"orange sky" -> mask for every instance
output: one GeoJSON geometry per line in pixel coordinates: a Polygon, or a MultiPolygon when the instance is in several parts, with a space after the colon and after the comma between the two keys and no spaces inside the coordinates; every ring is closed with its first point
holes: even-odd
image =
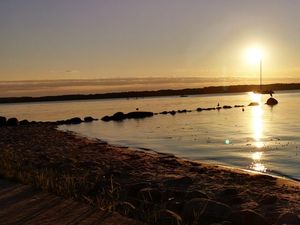
{"type": "Polygon", "coordinates": [[[247,80],[258,75],[258,65],[248,64],[243,55],[244,50],[255,43],[263,47],[266,53],[263,63],[264,79],[284,82],[288,80],[298,80],[300,69],[300,47],[298,39],[300,35],[300,1],[294,0],[283,1],[279,0],[267,1],[256,0],[248,1],[228,0],[224,1],[216,0],[193,0],[189,1],[173,0],[150,1],[132,0],[121,1],[89,0],[85,1],[75,0],[66,0],[58,1],[17,0],[15,1],[0,1],[0,26],[1,30],[0,47],[0,81],[37,80],[125,78],[138,77],[204,77],[220,78],[220,85],[223,78],[230,79],[236,77],[247,80]]]}

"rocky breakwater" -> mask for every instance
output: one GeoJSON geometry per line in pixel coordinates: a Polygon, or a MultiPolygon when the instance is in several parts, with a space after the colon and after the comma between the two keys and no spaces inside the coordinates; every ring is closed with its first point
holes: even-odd
{"type": "Polygon", "coordinates": [[[112,115],[113,116],[107,116],[109,115],[104,116],[101,120],[106,122],[111,121],[122,121],[126,119],[141,119],[149,117],[151,117],[155,114],[153,112],[141,111],[136,111],[134,112],[130,112],[126,114],[122,112],[118,112],[112,115]]]}
{"type": "Polygon", "coordinates": [[[14,117],[12,118],[7,118],[3,116],[0,116],[0,126],[24,126],[34,124],[45,124],[64,125],[79,124],[83,122],[87,123],[92,122],[98,120],[90,116],[84,117],[83,121],[80,117],[74,117],[69,119],[63,120],[54,121],[48,122],[50,121],[44,122],[30,121],[26,119],[22,120],[18,120],[18,119],[14,117]]]}

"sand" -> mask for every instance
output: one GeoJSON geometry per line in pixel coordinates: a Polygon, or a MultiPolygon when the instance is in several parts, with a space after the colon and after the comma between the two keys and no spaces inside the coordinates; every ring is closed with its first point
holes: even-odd
{"type": "Polygon", "coordinates": [[[37,124],[28,126],[8,127],[0,127],[0,173],[5,177],[14,178],[25,183],[31,184],[58,195],[72,197],[89,203],[106,210],[116,211],[129,217],[133,217],[154,224],[199,224],[208,225],[213,223],[242,225],[269,224],[283,224],[289,220],[298,225],[297,215],[300,215],[300,194],[299,183],[294,181],[255,173],[182,159],[173,155],[113,146],[107,143],[78,136],[72,133],[57,130],[54,125],[46,124],[37,124]]]}

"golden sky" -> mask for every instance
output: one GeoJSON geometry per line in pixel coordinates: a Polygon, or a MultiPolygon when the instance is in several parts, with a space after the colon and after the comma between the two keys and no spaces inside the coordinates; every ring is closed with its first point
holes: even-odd
{"type": "Polygon", "coordinates": [[[247,79],[257,75],[259,70],[258,65],[248,63],[243,56],[245,49],[253,45],[260,45],[266,53],[263,59],[263,73],[265,79],[278,81],[297,80],[300,72],[300,48],[299,44],[300,28],[300,0],[253,0],[249,1],[231,0],[155,0],[151,1],[141,0],[88,0],[84,1],[78,0],[45,1],[33,0],[0,1],[0,81],[37,80],[121,78],[156,77],[222,77],[247,79]]]}

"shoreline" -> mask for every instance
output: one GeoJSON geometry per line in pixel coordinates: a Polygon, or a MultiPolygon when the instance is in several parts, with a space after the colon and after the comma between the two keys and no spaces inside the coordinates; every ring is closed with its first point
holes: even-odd
{"type": "MultiPolygon", "coordinates": [[[[260,85],[232,85],[228,86],[212,86],[200,88],[171,89],[167,89],[151,91],[138,91],[118,92],[95,94],[73,94],[53,96],[49,96],[31,97],[27,96],[17,97],[0,97],[0,104],[24,103],[37,102],[69,101],[78,100],[87,100],[106,99],[135,98],[158,97],[178,96],[185,97],[189,95],[216,94],[221,94],[236,93],[254,91],[260,91],[260,85]]],[[[275,83],[271,84],[266,84],[262,86],[262,91],[270,91],[293,90],[300,90],[300,83],[275,83]]]]}
{"type": "Polygon", "coordinates": [[[188,224],[196,220],[208,225],[217,222],[221,223],[227,221],[235,225],[248,216],[253,219],[260,221],[260,225],[275,224],[286,216],[288,212],[294,215],[300,215],[300,186],[299,182],[274,177],[263,174],[251,174],[247,171],[183,159],[170,154],[137,150],[126,147],[117,147],[101,141],[89,139],[70,132],[58,131],[56,125],[42,124],[13,127],[0,127],[1,132],[0,143],[0,174],[4,177],[31,184],[42,189],[56,194],[81,200],[107,210],[117,211],[124,215],[138,219],[154,224],[174,224],[179,221],[179,224],[188,224]],[[191,215],[190,211],[198,211],[203,213],[197,217],[191,215]]]}

